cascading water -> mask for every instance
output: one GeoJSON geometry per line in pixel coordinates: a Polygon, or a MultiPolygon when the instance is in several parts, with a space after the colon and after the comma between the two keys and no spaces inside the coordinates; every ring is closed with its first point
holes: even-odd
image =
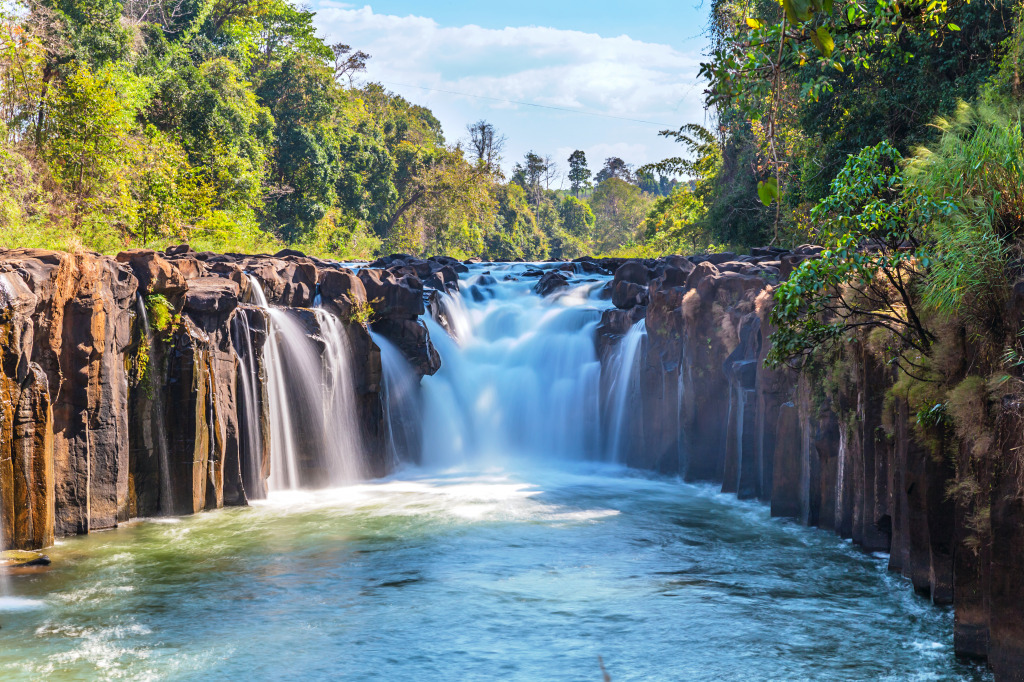
{"type": "Polygon", "coordinates": [[[420,440],[422,425],[419,418],[422,410],[419,393],[419,384],[414,370],[397,347],[381,335],[371,331],[370,336],[380,349],[383,375],[385,418],[387,426],[389,468],[394,468],[402,455],[417,462],[420,458],[420,440]]]}
{"type": "Polygon", "coordinates": [[[612,376],[609,386],[610,402],[610,412],[608,441],[608,457],[610,461],[622,463],[624,457],[625,442],[631,421],[631,396],[635,396],[638,390],[635,383],[638,352],[646,335],[646,318],[635,323],[623,338],[610,365],[612,376]]]}
{"type": "Polygon", "coordinates": [[[259,388],[263,385],[252,341],[253,334],[247,314],[237,314],[234,318],[234,331],[242,346],[242,350],[239,354],[242,367],[240,374],[242,385],[243,411],[243,432],[248,456],[243,474],[243,481],[248,499],[256,499],[264,497],[266,492],[262,468],[264,453],[260,429],[260,406],[263,401],[259,388]]]}
{"type": "MultiPolygon", "coordinates": [[[[267,400],[270,423],[270,487],[279,489],[299,486],[299,455],[292,423],[292,402],[289,398],[283,356],[285,351],[283,347],[292,337],[285,330],[292,331],[292,325],[285,312],[271,308],[258,280],[250,273],[249,278],[249,288],[255,303],[266,315],[266,340],[263,347],[263,363],[266,368],[267,400]],[[286,329],[281,329],[284,321],[286,329]]],[[[298,367],[304,369],[306,364],[298,363],[298,367]]],[[[318,379],[314,375],[304,379],[318,379]]]]}
{"type": "Polygon", "coordinates": [[[365,477],[362,458],[363,446],[357,408],[355,387],[350,361],[351,353],[341,321],[332,313],[319,308],[314,310],[325,346],[323,357],[324,394],[322,415],[325,429],[325,442],[330,481],[335,484],[356,481],[365,477]]]}
{"type": "Polygon", "coordinates": [[[462,279],[464,293],[451,297],[442,294],[442,310],[452,336],[434,319],[425,320],[442,362],[439,372],[422,380],[422,458],[425,465],[458,466],[476,460],[493,460],[508,456],[571,459],[598,459],[601,451],[600,408],[600,363],[595,353],[594,336],[606,303],[597,296],[605,280],[597,278],[576,283],[556,294],[543,298],[533,291],[537,279],[521,277],[528,266],[519,264],[477,266],[462,279]],[[496,275],[506,278],[499,285],[496,275]]]}
{"type": "Polygon", "coordinates": [[[271,432],[271,466],[269,486],[272,490],[296,489],[305,484],[306,470],[324,468],[318,483],[338,484],[358,480],[363,474],[360,429],[356,417],[354,392],[343,331],[337,318],[324,310],[311,310],[325,348],[321,356],[310,337],[310,330],[303,327],[290,310],[270,307],[258,279],[249,274],[253,302],[266,313],[268,329],[263,351],[271,432]]]}

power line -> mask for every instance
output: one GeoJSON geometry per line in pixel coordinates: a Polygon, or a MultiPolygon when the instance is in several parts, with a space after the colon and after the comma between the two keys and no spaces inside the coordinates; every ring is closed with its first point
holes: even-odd
{"type": "Polygon", "coordinates": [[[533,107],[591,116],[625,121],[668,128],[672,128],[676,126],[644,120],[574,109],[495,97],[479,95],[462,92],[403,83],[379,81],[387,85],[417,88],[423,90],[468,97],[485,100],[533,107]]]}

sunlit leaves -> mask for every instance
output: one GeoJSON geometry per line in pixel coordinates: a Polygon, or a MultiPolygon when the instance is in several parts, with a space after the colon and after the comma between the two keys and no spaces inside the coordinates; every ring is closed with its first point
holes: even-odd
{"type": "Polygon", "coordinates": [[[902,38],[912,35],[940,36],[944,31],[958,31],[959,27],[946,21],[951,4],[943,0],[912,0],[908,2],[893,0],[876,0],[872,2],[842,2],[837,6],[832,1],[814,0],[782,0],[783,16],[776,22],[769,22],[762,18],[746,17],[711,55],[711,60],[701,65],[701,74],[711,82],[706,94],[708,106],[726,102],[737,104],[754,118],[777,82],[779,72],[800,72],[802,96],[812,101],[832,88],[832,79],[841,78],[851,69],[867,69],[874,59],[894,59],[905,61],[913,56],[900,51],[902,38]],[[805,70],[807,65],[818,65],[821,76],[813,76],[805,70]]]}
{"type": "Polygon", "coordinates": [[[773,177],[766,180],[758,182],[757,189],[759,198],[765,206],[769,206],[773,201],[778,199],[779,193],[777,179],[773,177]]]}

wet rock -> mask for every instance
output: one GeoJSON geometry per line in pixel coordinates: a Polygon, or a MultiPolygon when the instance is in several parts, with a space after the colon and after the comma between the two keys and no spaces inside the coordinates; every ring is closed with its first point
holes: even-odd
{"type": "Polygon", "coordinates": [[[49,557],[39,552],[22,550],[7,550],[0,552],[0,569],[5,569],[34,566],[47,566],[52,563],[49,557]]]}
{"type": "Polygon", "coordinates": [[[543,275],[534,288],[535,292],[542,296],[547,296],[562,288],[568,287],[568,276],[561,272],[557,271],[550,271],[543,275]]]}

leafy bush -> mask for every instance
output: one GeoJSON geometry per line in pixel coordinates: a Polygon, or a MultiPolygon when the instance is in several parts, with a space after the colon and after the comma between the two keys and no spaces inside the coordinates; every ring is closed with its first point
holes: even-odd
{"type": "MultiPolygon", "coordinates": [[[[812,216],[820,225],[818,239],[826,248],[819,259],[804,261],[788,280],[777,287],[771,318],[776,327],[767,361],[778,366],[841,340],[845,333],[859,328],[883,328],[893,335],[903,348],[915,350],[918,356],[926,353],[934,338],[915,310],[915,286],[919,274],[930,262],[929,248],[922,240],[921,227],[937,209],[928,199],[906,190],[900,165],[902,157],[894,147],[884,142],[851,156],[832,184],[832,193],[812,210],[812,216]]],[[[902,358],[907,364],[917,364],[914,359],[902,358]]]]}
{"type": "Polygon", "coordinates": [[[928,240],[933,243],[934,262],[924,290],[924,303],[941,314],[962,316],[987,326],[999,323],[1009,290],[1006,273],[1009,260],[1020,251],[1016,243],[1024,234],[1024,141],[1019,112],[1007,115],[985,105],[973,107],[962,103],[951,119],[939,119],[936,124],[943,134],[932,149],[920,148],[908,168],[908,176],[917,190],[945,208],[928,225],[928,240]]]}

